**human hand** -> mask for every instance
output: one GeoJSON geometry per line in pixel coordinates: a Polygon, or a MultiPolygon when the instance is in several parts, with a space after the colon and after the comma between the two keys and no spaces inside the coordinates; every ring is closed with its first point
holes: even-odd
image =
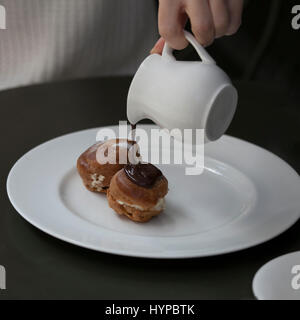
{"type": "Polygon", "coordinates": [[[184,36],[183,30],[188,19],[190,19],[193,34],[199,43],[205,46],[209,45],[217,38],[227,35],[232,35],[237,31],[241,23],[242,10],[243,6],[243,0],[159,0],[158,24],[161,37],[150,52],[161,54],[166,40],[170,46],[175,49],[180,50],[186,47],[188,43],[184,36]]]}

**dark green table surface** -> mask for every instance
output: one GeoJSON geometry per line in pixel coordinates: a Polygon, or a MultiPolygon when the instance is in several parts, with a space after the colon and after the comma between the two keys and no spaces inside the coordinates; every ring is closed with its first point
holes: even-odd
{"type": "MultiPolygon", "coordinates": [[[[104,299],[254,299],[251,287],[253,277],[258,268],[271,259],[280,255],[300,249],[300,221],[283,234],[264,244],[239,252],[215,257],[181,260],[158,260],[122,257],[87,250],[63,242],[41,232],[20,217],[9,202],[5,189],[7,175],[14,162],[26,152],[41,143],[66,133],[93,127],[118,123],[119,119],[126,119],[126,97],[130,82],[130,78],[109,78],[72,81],[19,88],[0,92],[0,125],[1,143],[0,172],[1,176],[0,217],[0,264],[5,266],[7,274],[7,290],[0,290],[0,299],[55,299],[93,298],[104,299]]],[[[254,83],[236,83],[240,97],[238,110],[228,134],[250,141],[275,153],[300,172],[300,141],[299,136],[300,116],[298,99],[287,94],[280,89],[254,83]]]]}

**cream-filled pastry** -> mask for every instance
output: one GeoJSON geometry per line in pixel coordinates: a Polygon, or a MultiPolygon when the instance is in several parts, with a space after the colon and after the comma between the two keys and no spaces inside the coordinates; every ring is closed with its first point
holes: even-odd
{"type": "Polygon", "coordinates": [[[118,214],[127,216],[130,219],[137,222],[146,222],[163,211],[165,204],[165,197],[168,191],[168,182],[160,170],[151,164],[149,163],[141,163],[137,164],[128,164],[114,175],[111,181],[107,196],[110,207],[115,210],[118,214]]]}
{"type": "Polygon", "coordinates": [[[77,161],[77,170],[81,177],[84,184],[88,190],[95,192],[101,192],[106,193],[108,188],[109,188],[110,182],[115,173],[122,169],[129,161],[137,161],[139,156],[138,147],[135,141],[124,139],[112,139],[105,141],[97,142],[83,153],[80,156],[77,161]]]}

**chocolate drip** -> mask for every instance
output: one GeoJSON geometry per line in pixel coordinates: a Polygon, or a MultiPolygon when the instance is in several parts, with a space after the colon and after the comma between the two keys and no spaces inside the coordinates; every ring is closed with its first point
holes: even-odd
{"type": "Polygon", "coordinates": [[[157,168],[153,165],[149,163],[140,163],[138,164],[127,164],[124,168],[124,170],[127,176],[131,181],[140,186],[148,188],[152,187],[158,179],[162,176],[162,172],[157,168]]]}
{"type": "Polygon", "coordinates": [[[136,137],[135,136],[136,124],[131,124],[130,122],[131,127],[132,137],[131,137],[133,141],[137,140],[135,139],[136,137]]]}

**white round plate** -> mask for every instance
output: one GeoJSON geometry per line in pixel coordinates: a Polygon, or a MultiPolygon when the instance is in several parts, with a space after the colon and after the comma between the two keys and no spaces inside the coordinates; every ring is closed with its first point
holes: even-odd
{"type": "MultiPolygon", "coordinates": [[[[166,198],[166,209],[162,214],[143,224],[133,222],[124,217],[120,217],[108,206],[105,195],[89,192],[83,185],[75,167],[78,156],[94,142],[98,129],[91,129],[66,135],[47,142],[26,153],[14,166],[9,175],[7,185],[9,198],[17,211],[34,226],[55,237],[80,246],[104,252],[137,257],[160,258],[185,258],[217,255],[244,249],[264,242],[283,232],[298,220],[300,213],[300,180],[298,174],[282,160],[266,150],[236,138],[225,136],[215,142],[205,145],[205,168],[203,174],[196,176],[186,176],[184,165],[167,165],[159,166],[169,181],[169,192],[166,198]]],[[[139,126],[149,130],[152,126],[139,126]]],[[[109,127],[118,132],[117,127],[109,127]]]]}
{"type": "Polygon", "coordinates": [[[254,278],[253,283],[253,292],[257,299],[262,300],[300,300],[300,251],[284,255],[272,260],[259,269],[254,278]]]}

